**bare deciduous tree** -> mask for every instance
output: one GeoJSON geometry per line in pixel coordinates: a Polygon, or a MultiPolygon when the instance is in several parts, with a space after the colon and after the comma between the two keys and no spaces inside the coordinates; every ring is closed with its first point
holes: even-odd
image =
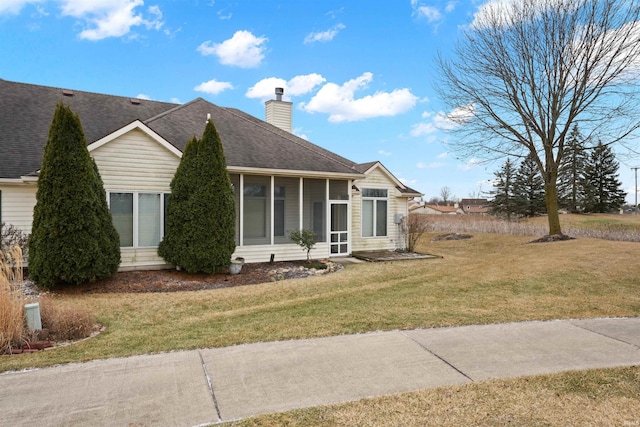
{"type": "Polygon", "coordinates": [[[444,205],[448,205],[452,197],[450,188],[446,186],[445,186],[441,188],[440,192],[440,196],[442,200],[444,205]]]}
{"type": "Polygon", "coordinates": [[[573,125],[578,124],[589,140],[603,139],[608,144],[617,143],[633,151],[625,142],[640,126],[640,92],[637,85],[640,80],[640,4],[633,0],[520,0],[511,2],[489,2],[481,9],[456,46],[451,57],[439,56],[438,62],[442,77],[438,87],[444,101],[452,110],[448,117],[461,137],[452,148],[466,156],[478,156],[488,160],[508,156],[525,157],[530,154],[543,176],[550,234],[561,234],[558,209],[557,175],[566,147],[565,140],[573,125]]]}

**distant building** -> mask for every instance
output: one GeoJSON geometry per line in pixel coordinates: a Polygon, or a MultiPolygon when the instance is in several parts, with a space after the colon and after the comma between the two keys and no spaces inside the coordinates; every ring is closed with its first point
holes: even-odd
{"type": "Polygon", "coordinates": [[[463,213],[457,203],[453,206],[445,205],[429,205],[425,204],[421,205],[416,205],[410,206],[409,211],[410,213],[423,214],[446,215],[454,215],[463,213]]]}
{"type": "Polygon", "coordinates": [[[476,215],[489,215],[489,203],[487,199],[462,199],[460,202],[460,207],[465,214],[476,215]]]}

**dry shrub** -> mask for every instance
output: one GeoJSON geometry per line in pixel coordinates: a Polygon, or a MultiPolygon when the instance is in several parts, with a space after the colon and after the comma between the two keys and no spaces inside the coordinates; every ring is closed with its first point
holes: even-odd
{"type": "Polygon", "coordinates": [[[23,339],[25,330],[25,322],[24,311],[25,297],[21,290],[15,285],[22,280],[22,251],[18,245],[14,245],[4,250],[0,250],[0,354],[7,353],[14,347],[19,347],[23,339]]]}
{"type": "Polygon", "coordinates": [[[417,214],[409,214],[404,224],[403,223],[406,242],[406,248],[408,252],[414,252],[416,246],[422,235],[426,232],[431,230],[432,226],[427,215],[417,214]]]}
{"type": "MultiPolygon", "coordinates": [[[[455,233],[459,232],[474,233],[491,233],[518,236],[542,236],[548,234],[548,225],[532,223],[526,220],[518,220],[510,221],[492,216],[466,215],[421,215],[428,217],[429,231],[455,233]]],[[[602,225],[588,227],[562,226],[563,233],[573,237],[594,238],[616,241],[640,242],[640,230],[626,227],[616,224],[600,224],[602,225]]]]}
{"type": "Polygon", "coordinates": [[[45,296],[40,299],[40,310],[43,329],[48,330],[49,336],[53,339],[60,341],[81,339],[90,336],[96,323],[95,316],[87,311],[82,309],[69,307],[65,308],[60,307],[49,297],[45,296]]]}

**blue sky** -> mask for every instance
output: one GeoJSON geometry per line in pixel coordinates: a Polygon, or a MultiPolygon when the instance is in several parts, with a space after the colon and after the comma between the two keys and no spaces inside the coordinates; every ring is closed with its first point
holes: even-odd
{"type": "MultiPolygon", "coordinates": [[[[357,162],[380,161],[404,183],[432,198],[446,185],[458,199],[491,190],[490,181],[501,164],[477,164],[477,159],[458,159],[446,149],[446,141],[456,136],[448,134],[446,116],[434,90],[436,71],[434,59],[438,51],[446,55],[463,27],[471,23],[484,0],[391,0],[372,2],[349,0],[234,0],[0,0],[0,79],[169,102],[187,102],[200,96],[218,105],[237,108],[262,119],[265,115],[264,102],[273,98],[274,87],[285,87],[285,99],[293,102],[293,133],[357,162]]],[[[625,191],[634,192],[634,178],[629,166],[621,164],[620,173],[625,191]]]]}

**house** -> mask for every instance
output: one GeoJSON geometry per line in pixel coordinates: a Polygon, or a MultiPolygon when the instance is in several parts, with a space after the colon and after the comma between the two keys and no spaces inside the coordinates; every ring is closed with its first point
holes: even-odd
{"type": "Polygon", "coordinates": [[[422,204],[414,205],[409,208],[409,213],[416,214],[444,215],[455,215],[463,213],[457,203],[453,206],[445,205],[434,205],[422,204]]]}
{"type": "Polygon", "coordinates": [[[354,251],[403,248],[401,220],[408,214],[408,200],[422,195],[403,184],[379,162],[358,164],[291,134],[291,103],[282,100],[282,89],[276,90],[276,99],[266,102],[266,122],[233,108],[224,108],[199,98],[184,104],[176,104],[6,81],[0,78],[0,220],[29,234],[31,228],[38,175],[51,121],[57,103],[64,102],[80,117],[88,143],[88,148],[100,171],[112,216],[121,241],[121,270],[161,268],[169,267],[157,254],[157,245],[163,239],[164,215],[171,182],[187,141],[195,135],[202,136],[207,119],[213,120],[221,138],[235,195],[236,219],[236,256],[242,256],[249,262],[266,262],[273,256],[277,260],[305,259],[305,253],[287,237],[290,230],[312,229],[318,241],[311,256],[322,258],[347,255],[354,251]]]}
{"type": "Polygon", "coordinates": [[[487,215],[489,212],[489,203],[487,199],[462,199],[460,202],[460,206],[465,214],[478,215],[487,215]]]}

